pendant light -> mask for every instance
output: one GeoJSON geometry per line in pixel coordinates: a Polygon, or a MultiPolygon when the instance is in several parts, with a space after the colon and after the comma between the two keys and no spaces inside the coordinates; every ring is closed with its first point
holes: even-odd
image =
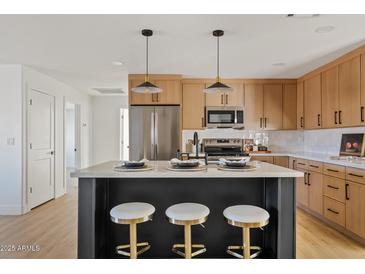
{"type": "Polygon", "coordinates": [[[146,66],[145,81],[141,84],[131,89],[133,92],[140,93],[148,94],[159,93],[163,90],[150,82],[149,81],[148,61],[148,56],[149,58],[148,51],[148,39],[153,35],[153,31],[149,29],[143,29],[142,31],[142,35],[146,37],[146,66]]]}
{"type": "Polygon", "coordinates": [[[230,92],[234,90],[220,81],[219,70],[220,61],[219,50],[219,38],[223,36],[224,35],[224,31],[222,30],[214,30],[213,32],[213,36],[216,37],[217,37],[217,73],[216,82],[210,86],[205,89],[204,90],[205,93],[216,93],[220,92],[224,93],[225,92],[230,92]]]}

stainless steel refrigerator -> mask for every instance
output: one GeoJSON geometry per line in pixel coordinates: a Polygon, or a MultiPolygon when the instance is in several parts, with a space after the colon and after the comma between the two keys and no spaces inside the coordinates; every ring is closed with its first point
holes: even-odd
{"type": "Polygon", "coordinates": [[[129,142],[130,160],[140,160],[144,158],[151,160],[169,160],[172,158],[176,157],[176,153],[179,148],[180,140],[180,106],[131,106],[130,109],[129,119],[130,137],[129,142]]]}

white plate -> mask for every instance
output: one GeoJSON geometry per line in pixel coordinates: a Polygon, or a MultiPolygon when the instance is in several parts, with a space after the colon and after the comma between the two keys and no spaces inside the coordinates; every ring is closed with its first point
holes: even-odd
{"type": "Polygon", "coordinates": [[[168,166],[167,169],[171,171],[184,172],[190,172],[201,171],[205,171],[207,168],[204,166],[200,166],[192,168],[176,168],[172,166],[168,166]]]}
{"type": "Polygon", "coordinates": [[[127,168],[120,166],[118,167],[114,167],[113,170],[119,172],[137,172],[148,171],[153,170],[153,167],[152,166],[148,166],[141,168],[127,168]]]}
{"type": "Polygon", "coordinates": [[[244,166],[246,167],[240,168],[232,168],[230,167],[217,165],[217,169],[219,170],[226,171],[237,171],[239,172],[252,171],[257,169],[257,167],[249,165],[244,166]]]}

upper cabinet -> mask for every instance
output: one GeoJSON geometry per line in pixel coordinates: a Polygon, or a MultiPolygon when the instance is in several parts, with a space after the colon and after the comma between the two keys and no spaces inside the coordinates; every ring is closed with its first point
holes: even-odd
{"type": "Polygon", "coordinates": [[[363,126],[365,123],[365,54],[362,54],[361,57],[361,95],[360,116],[360,122],[363,126]]]}
{"type": "Polygon", "coordinates": [[[172,79],[155,76],[151,76],[150,82],[156,85],[162,89],[162,93],[150,94],[144,94],[132,92],[131,89],[142,83],[145,79],[143,77],[138,75],[129,79],[129,95],[130,105],[162,105],[166,104],[171,105],[180,105],[182,101],[181,78],[177,76],[176,78],[169,77],[172,79]]]}
{"type": "Polygon", "coordinates": [[[296,119],[297,129],[304,129],[304,82],[298,82],[297,85],[297,101],[296,106],[297,104],[297,110],[296,119]]]}
{"type": "Polygon", "coordinates": [[[296,120],[297,112],[297,86],[294,84],[284,84],[283,89],[283,120],[283,124],[282,128],[285,129],[289,130],[293,130],[297,128],[297,118],[296,120]]]}
{"type": "Polygon", "coordinates": [[[245,121],[244,121],[246,129],[263,129],[263,84],[245,84],[245,107],[244,109],[245,121]]]}
{"type": "Polygon", "coordinates": [[[304,81],[304,123],[305,129],[314,129],[321,128],[322,123],[321,110],[321,74],[318,74],[304,81]]]}
{"type": "Polygon", "coordinates": [[[339,99],[338,76],[338,66],[336,66],[322,73],[321,79],[322,89],[322,128],[331,128],[339,126],[339,99]]]}
{"type": "Polygon", "coordinates": [[[360,74],[361,65],[360,62],[360,56],[354,58],[339,65],[339,114],[338,121],[339,125],[344,127],[351,126],[356,126],[361,124],[361,117],[360,94],[360,83],[361,85],[360,74]]]}
{"type": "Polygon", "coordinates": [[[263,91],[263,111],[264,109],[263,116],[263,128],[269,130],[277,130],[282,129],[283,123],[283,84],[265,84],[263,91]]]}
{"type": "Polygon", "coordinates": [[[205,88],[205,84],[187,84],[183,83],[182,102],[182,108],[183,118],[182,116],[183,129],[203,129],[205,126],[204,114],[205,106],[205,93],[203,93],[203,89],[205,88]]]}
{"type": "MultiPolygon", "coordinates": [[[[244,104],[244,88],[243,83],[231,83],[226,81],[222,81],[226,84],[232,88],[233,90],[232,92],[222,93],[206,94],[206,101],[205,105],[208,106],[241,106],[241,108],[244,104]]],[[[206,84],[206,88],[207,87],[213,83],[208,83],[210,84],[206,84]]]]}

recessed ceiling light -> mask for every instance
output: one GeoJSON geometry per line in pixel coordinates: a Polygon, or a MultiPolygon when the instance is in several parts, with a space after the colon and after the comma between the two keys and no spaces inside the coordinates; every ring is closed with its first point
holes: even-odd
{"type": "Polygon", "coordinates": [[[271,64],[274,66],[279,66],[277,67],[284,66],[287,64],[285,62],[279,62],[271,64]]]}
{"type": "Polygon", "coordinates": [[[123,64],[123,62],[119,61],[113,61],[112,64],[116,66],[122,66],[123,64]]]}
{"type": "Polygon", "coordinates": [[[331,25],[327,26],[322,26],[315,29],[315,32],[320,33],[327,33],[332,31],[336,28],[334,26],[330,26],[331,25]]]}

